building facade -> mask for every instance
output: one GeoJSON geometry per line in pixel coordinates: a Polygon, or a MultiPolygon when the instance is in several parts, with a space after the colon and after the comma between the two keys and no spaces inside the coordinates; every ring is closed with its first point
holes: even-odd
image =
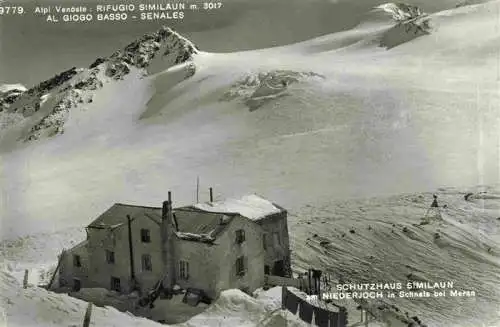
{"type": "Polygon", "coordinates": [[[59,283],[61,287],[82,288],[104,288],[124,293],[135,291],[148,292],[160,281],[168,288],[178,285],[182,288],[192,288],[202,290],[210,297],[215,298],[222,290],[236,288],[250,292],[264,285],[264,274],[291,277],[289,241],[286,210],[256,195],[218,202],[211,202],[173,209],[170,195],[161,208],[115,204],[86,227],[87,239],[71,249],[63,252],[59,272],[59,283]]]}

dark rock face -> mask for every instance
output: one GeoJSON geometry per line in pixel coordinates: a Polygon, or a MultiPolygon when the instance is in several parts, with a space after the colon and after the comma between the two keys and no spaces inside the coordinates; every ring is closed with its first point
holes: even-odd
{"type": "Polygon", "coordinates": [[[52,78],[48,80],[42,82],[38,85],[32,88],[27,91],[30,95],[38,94],[42,95],[55,88],[61,85],[69,80],[78,73],[76,67],[75,67],[56,75],[52,78]]]}
{"type": "Polygon", "coordinates": [[[116,80],[123,79],[124,76],[129,74],[130,70],[130,69],[127,63],[121,62],[113,62],[115,63],[109,62],[106,68],[105,75],[109,77],[113,78],[116,80]]]}
{"type": "Polygon", "coordinates": [[[24,92],[16,90],[12,90],[8,92],[7,92],[3,95],[2,99],[5,103],[10,104],[14,103],[14,101],[24,92]]]}
{"type": "Polygon", "coordinates": [[[78,82],[74,86],[75,89],[84,90],[96,90],[102,87],[103,87],[103,83],[96,77],[96,74],[91,74],[91,76],[78,82]]]}
{"type": "Polygon", "coordinates": [[[89,69],[92,69],[105,62],[106,62],[106,59],[102,58],[97,58],[89,67],[89,69]]]}

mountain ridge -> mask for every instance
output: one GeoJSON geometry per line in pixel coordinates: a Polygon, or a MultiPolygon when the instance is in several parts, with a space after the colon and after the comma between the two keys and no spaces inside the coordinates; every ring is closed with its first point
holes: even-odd
{"type": "MultiPolygon", "coordinates": [[[[150,73],[146,70],[153,62],[164,69],[191,61],[193,56],[199,53],[199,49],[190,41],[168,27],[164,26],[156,32],[146,34],[120,50],[116,51],[108,57],[98,58],[86,68],[73,67],[58,74],[26,90],[18,89],[0,95],[0,115],[0,125],[4,130],[16,125],[29,130],[26,136],[22,137],[23,142],[32,141],[64,133],[64,125],[71,110],[83,103],[92,103],[94,94],[98,90],[103,88],[106,83],[123,80],[132,70],[140,70],[145,77],[150,73]],[[30,126],[25,124],[28,118],[34,116],[35,123],[30,126]],[[43,108],[45,103],[50,104],[51,108],[43,108]]],[[[186,78],[194,75],[196,68],[192,63],[187,66],[186,78]]]]}

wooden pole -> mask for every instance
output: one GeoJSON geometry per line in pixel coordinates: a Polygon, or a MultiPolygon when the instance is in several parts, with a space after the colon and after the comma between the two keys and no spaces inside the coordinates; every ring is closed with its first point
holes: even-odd
{"type": "Polygon", "coordinates": [[[89,302],[86,310],[83,322],[83,327],[89,327],[90,325],[91,316],[92,312],[92,303],[89,302]]]}
{"type": "Polygon", "coordinates": [[[128,239],[129,245],[130,265],[130,271],[132,283],[134,283],[135,279],[134,260],[132,234],[132,225],[131,227],[132,221],[130,215],[127,215],[128,229],[128,239]]]}
{"type": "Polygon", "coordinates": [[[281,309],[284,310],[286,309],[286,300],[287,290],[286,286],[282,286],[282,302],[281,309]]]}
{"type": "Polygon", "coordinates": [[[197,203],[199,203],[199,196],[200,186],[199,175],[197,178],[197,203]]]}
{"type": "Polygon", "coordinates": [[[26,289],[28,285],[28,281],[29,271],[30,270],[26,269],[25,270],[23,281],[23,288],[26,289]]]}
{"type": "Polygon", "coordinates": [[[337,319],[338,321],[337,315],[336,313],[329,311],[329,326],[332,327],[338,327],[337,324],[337,319]]]}
{"type": "Polygon", "coordinates": [[[321,276],[322,272],[320,271],[318,271],[317,281],[318,289],[318,294],[320,301],[321,299],[321,290],[322,292],[321,285],[321,276]]]}
{"type": "Polygon", "coordinates": [[[308,269],[308,279],[309,287],[308,294],[311,295],[313,294],[312,287],[311,273],[311,269],[308,269]]]}

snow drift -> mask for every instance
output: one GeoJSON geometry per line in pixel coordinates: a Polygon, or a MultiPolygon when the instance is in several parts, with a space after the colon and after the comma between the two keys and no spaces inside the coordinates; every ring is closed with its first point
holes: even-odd
{"type": "MultiPolygon", "coordinates": [[[[34,286],[23,289],[17,279],[4,271],[0,271],[0,326],[17,327],[32,327],[81,326],[86,309],[87,302],[62,294],[56,294],[34,286]]],[[[289,326],[299,327],[309,325],[304,323],[297,317],[281,311],[281,290],[278,288],[269,290],[256,299],[238,290],[232,290],[224,291],[218,299],[207,311],[200,314],[183,323],[171,326],[187,327],[224,326],[230,327],[237,326],[253,327],[262,326],[274,327],[289,326]]],[[[121,312],[112,307],[102,307],[94,306],[91,318],[91,326],[166,326],[144,318],[134,316],[127,312],[121,312]]]]}
{"type": "MultiPolygon", "coordinates": [[[[55,294],[40,288],[34,287],[23,289],[21,284],[13,277],[4,271],[0,271],[0,300],[1,306],[0,325],[11,327],[30,327],[81,326],[87,305],[86,302],[65,295],[55,294]]],[[[125,313],[122,313],[111,307],[100,308],[94,306],[91,325],[98,326],[161,326],[161,324],[142,318],[138,318],[125,313]]]]}

